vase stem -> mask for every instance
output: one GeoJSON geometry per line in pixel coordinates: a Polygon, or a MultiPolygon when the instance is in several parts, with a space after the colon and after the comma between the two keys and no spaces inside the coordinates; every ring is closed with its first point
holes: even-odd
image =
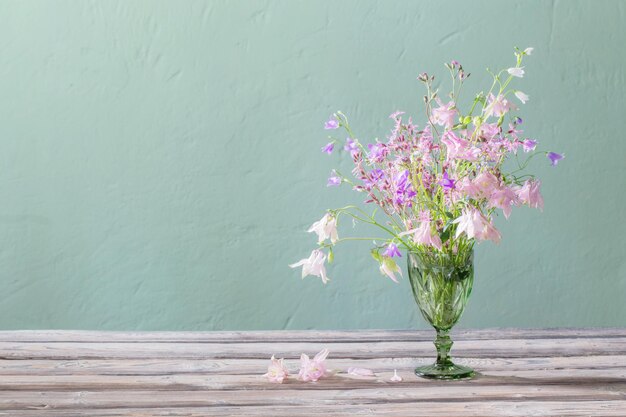
{"type": "Polygon", "coordinates": [[[437,351],[437,365],[449,365],[451,361],[450,360],[449,353],[453,343],[449,335],[448,334],[448,330],[437,329],[437,335],[434,341],[437,351]]]}

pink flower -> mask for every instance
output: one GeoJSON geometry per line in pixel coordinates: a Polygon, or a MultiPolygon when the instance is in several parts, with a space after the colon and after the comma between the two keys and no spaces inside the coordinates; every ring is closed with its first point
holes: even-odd
{"type": "Polygon", "coordinates": [[[458,137],[453,131],[447,131],[442,135],[441,142],[446,145],[447,154],[446,158],[449,162],[454,159],[463,157],[468,146],[468,142],[465,140],[458,137]]]}
{"type": "Polygon", "coordinates": [[[275,359],[274,355],[272,355],[270,364],[268,367],[268,372],[262,376],[269,378],[267,379],[273,383],[282,383],[288,376],[288,369],[284,366],[282,357],[280,360],[275,359]]]}
{"type": "Polygon", "coordinates": [[[380,265],[380,270],[381,274],[388,276],[394,282],[399,283],[395,275],[396,272],[402,276],[402,271],[396,263],[391,257],[384,256],[380,265]]]}
{"type": "Polygon", "coordinates": [[[508,101],[503,95],[499,95],[495,98],[492,93],[489,96],[489,102],[486,108],[486,113],[485,113],[487,117],[493,116],[498,117],[502,116],[511,110],[516,110],[517,108],[514,104],[508,101]]]}
{"type": "Polygon", "coordinates": [[[489,207],[496,207],[502,209],[504,216],[508,219],[511,213],[513,205],[517,204],[519,200],[517,195],[515,191],[503,184],[494,190],[489,197],[489,207]]]}
{"type": "Polygon", "coordinates": [[[497,189],[499,185],[499,181],[492,173],[488,172],[483,172],[476,176],[472,182],[473,187],[469,188],[474,192],[470,196],[477,199],[484,198],[489,198],[495,189],[497,189]]]}
{"type": "Polygon", "coordinates": [[[475,238],[478,240],[491,240],[497,243],[499,243],[501,236],[500,234],[491,223],[480,211],[473,207],[469,207],[471,208],[464,210],[462,215],[452,222],[458,224],[455,238],[457,238],[463,233],[465,233],[469,239],[475,238]]]}
{"type": "Polygon", "coordinates": [[[304,352],[301,356],[301,365],[298,377],[301,380],[305,382],[315,382],[328,374],[328,371],[325,364],[325,360],[329,353],[329,349],[323,349],[311,360],[304,352]]]}
{"type": "Polygon", "coordinates": [[[428,246],[432,246],[440,250],[442,249],[442,243],[440,238],[437,234],[433,233],[431,227],[430,222],[422,222],[420,226],[416,229],[414,234],[413,239],[415,243],[420,243],[428,246]]]}
{"type": "Polygon", "coordinates": [[[527,204],[529,207],[536,208],[543,210],[544,203],[542,195],[540,193],[540,188],[541,182],[538,180],[530,180],[530,179],[525,182],[523,186],[517,190],[517,194],[520,202],[523,204],[527,204]]]}
{"type": "Polygon", "coordinates": [[[448,104],[444,105],[440,102],[438,108],[432,110],[432,114],[434,123],[450,128],[454,125],[454,122],[457,112],[454,101],[450,101],[448,104]]]}
{"type": "Polygon", "coordinates": [[[302,278],[303,278],[309,275],[317,276],[321,278],[323,283],[326,284],[330,279],[327,277],[325,268],[324,263],[326,259],[326,255],[320,250],[316,249],[317,250],[313,250],[309,258],[302,259],[296,263],[289,265],[292,268],[294,268],[302,266],[302,278]]]}
{"type": "MultiPolygon", "coordinates": [[[[318,243],[324,242],[328,237],[334,245],[338,239],[336,224],[336,217],[332,216],[327,212],[323,217],[323,218],[316,222],[311,225],[307,232],[315,232],[318,236],[318,243]]],[[[329,183],[330,186],[330,180],[329,183]]]]}

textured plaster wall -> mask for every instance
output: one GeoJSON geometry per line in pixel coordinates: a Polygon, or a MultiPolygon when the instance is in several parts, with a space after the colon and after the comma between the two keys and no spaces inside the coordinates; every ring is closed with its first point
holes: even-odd
{"type": "Polygon", "coordinates": [[[476,285],[461,326],[626,326],[625,196],[626,36],[625,1],[431,1],[49,1],[0,1],[0,328],[185,329],[378,328],[424,327],[405,279],[398,286],[381,276],[368,254],[368,244],[338,248],[328,287],[315,278],[303,280],[286,265],[305,256],[313,248],[314,238],[303,231],[328,208],[356,200],[347,189],[325,189],[326,176],[334,165],[349,171],[348,160],[318,152],[326,138],[321,123],[337,108],[349,115],[358,135],[364,139],[383,137],[391,126],[386,116],[399,108],[418,115],[422,91],[415,77],[421,70],[445,75],[442,63],[457,58],[472,74],[467,91],[488,88],[485,67],[508,67],[513,61],[512,46],[536,47],[520,86],[532,99],[523,109],[527,133],[568,158],[554,170],[541,159],[534,166],[544,182],[545,211],[516,210],[509,221],[498,220],[504,239],[500,245],[480,244],[476,256],[476,285]]]}

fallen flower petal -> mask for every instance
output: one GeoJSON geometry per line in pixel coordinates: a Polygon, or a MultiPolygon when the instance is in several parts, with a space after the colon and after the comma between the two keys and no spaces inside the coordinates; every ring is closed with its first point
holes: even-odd
{"type": "Polygon", "coordinates": [[[352,368],[348,368],[347,373],[351,375],[360,376],[375,376],[375,374],[372,370],[364,368],[350,367],[352,368]]]}
{"type": "Polygon", "coordinates": [[[281,383],[287,378],[289,374],[287,368],[284,366],[282,358],[278,360],[272,355],[270,364],[268,367],[268,372],[265,374],[263,376],[268,378],[269,382],[276,383],[281,383]]]}
{"type": "Polygon", "coordinates": [[[399,382],[403,381],[402,377],[401,377],[397,374],[397,370],[395,368],[394,370],[394,374],[390,379],[391,382],[399,382]]]}

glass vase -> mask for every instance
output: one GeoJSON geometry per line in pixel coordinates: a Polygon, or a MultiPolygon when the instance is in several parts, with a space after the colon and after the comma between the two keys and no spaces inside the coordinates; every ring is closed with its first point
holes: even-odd
{"type": "Polygon", "coordinates": [[[408,252],[408,273],[414,297],[423,316],[436,330],[436,337],[434,341],[437,352],[437,358],[434,364],[416,368],[415,373],[419,376],[432,379],[449,380],[468,378],[474,377],[474,371],[470,368],[452,363],[449,352],[453,343],[448,333],[461,317],[472,290],[474,272],[473,267],[473,250],[469,250],[464,253],[448,254],[439,252],[433,253],[408,252]]]}

